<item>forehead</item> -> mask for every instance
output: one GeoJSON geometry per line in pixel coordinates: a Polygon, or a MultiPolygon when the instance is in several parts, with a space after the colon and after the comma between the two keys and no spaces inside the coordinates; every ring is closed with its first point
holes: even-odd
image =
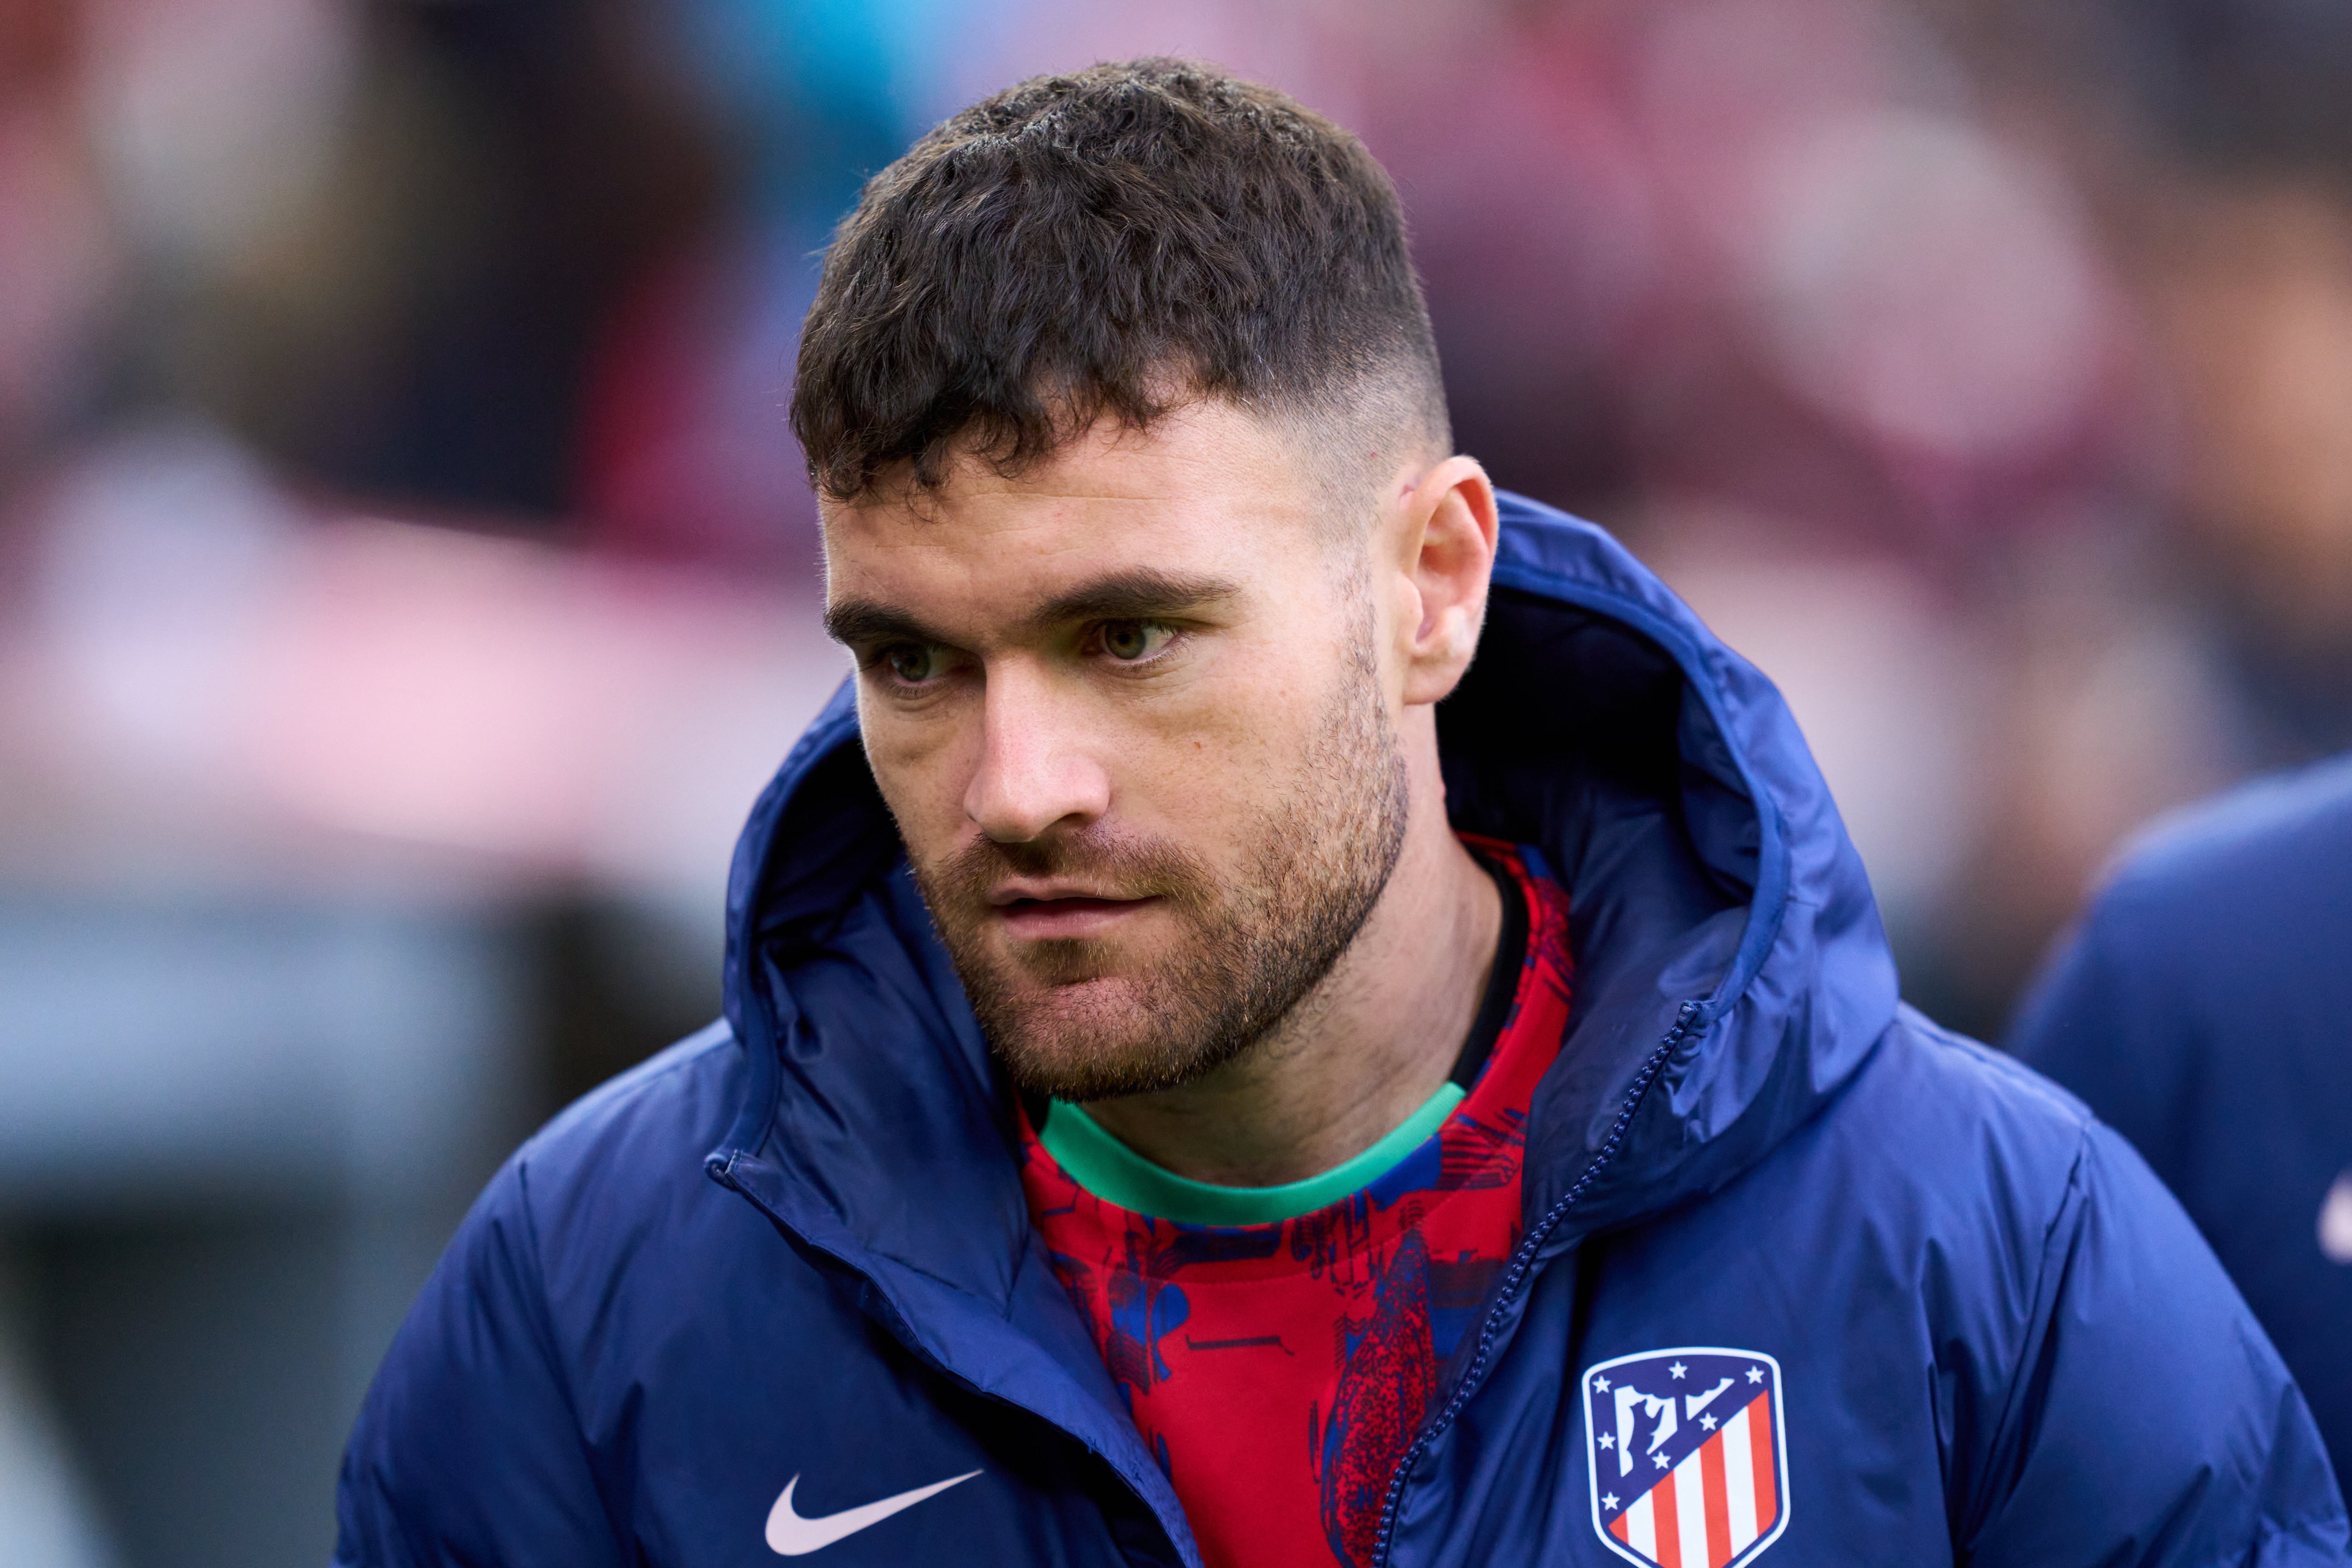
{"type": "Polygon", "coordinates": [[[821,503],[829,598],[876,597],[913,612],[957,608],[1010,621],[1032,605],[1107,573],[1133,570],[1213,572],[1242,581],[1267,581],[1269,569],[1311,553],[1321,508],[1329,503],[1293,446],[1265,420],[1225,404],[1203,401],[1175,409],[1139,432],[1102,421],[1043,462],[1008,477],[971,456],[959,458],[946,483],[935,491],[881,495],[856,503],[821,503]]]}

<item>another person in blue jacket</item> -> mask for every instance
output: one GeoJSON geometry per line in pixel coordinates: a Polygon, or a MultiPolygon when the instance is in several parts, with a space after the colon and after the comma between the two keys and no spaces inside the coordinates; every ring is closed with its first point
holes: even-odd
{"type": "Polygon", "coordinates": [[[2352,757],[2251,785],[2159,828],[2126,860],[2058,953],[2021,1014],[2011,1045],[2023,1058],[2075,1091],[2144,1154],[2197,1222],[2305,1392],[2340,1475],[2352,1458],[2352,757]]]}
{"type": "Polygon", "coordinates": [[[872,181],[833,246],[803,340],[793,417],[821,495],[831,626],[856,668],[755,808],[734,866],[725,1020],[586,1099],[526,1144],[483,1195],[385,1362],[347,1456],[341,1563],[719,1565],[822,1553],[827,1564],[2284,1564],[2345,1561],[2346,1517],[2302,1399],[2192,1226],[2127,1146],[2038,1077],[1904,1011],[1864,872],[1780,697],[1599,529],[1498,491],[1450,445],[1434,348],[1389,180],[1355,139],[1279,95],[1179,61],[1144,61],[1024,83],[947,121],[872,181]]]}

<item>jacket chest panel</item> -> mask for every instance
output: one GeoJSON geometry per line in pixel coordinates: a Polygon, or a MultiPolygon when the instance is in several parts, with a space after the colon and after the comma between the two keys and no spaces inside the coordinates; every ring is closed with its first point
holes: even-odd
{"type": "Polygon", "coordinates": [[[1738,1568],[1750,1562],[1819,1564],[1948,1563],[1951,1555],[1933,1354],[1916,1292],[1896,1287],[1902,1266],[1866,1237],[1861,1273],[1835,1291],[1811,1291],[1737,1194],[1675,1219],[1592,1243],[1539,1272],[1515,1330],[1477,1392],[1415,1468],[1403,1492],[1391,1562],[1397,1568],[1469,1568],[1487,1563],[1738,1568]]]}
{"type": "Polygon", "coordinates": [[[797,1279],[737,1279],[730,1289],[698,1290],[657,1336],[631,1336],[641,1354],[622,1378],[603,1371],[594,1382],[624,1392],[587,1418],[600,1483],[616,1517],[626,1519],[644,1562],[665,1568],[735,1568],[808,1555],[824,1568],[927,1562],[1122,1568],[1139,1560],[1119,1545],[1120,1508],[1139,1512],[1097,1460],[1035,1418],[979,1395],[922,1364],[831,1285],[793,1266],[797,1279]]]}

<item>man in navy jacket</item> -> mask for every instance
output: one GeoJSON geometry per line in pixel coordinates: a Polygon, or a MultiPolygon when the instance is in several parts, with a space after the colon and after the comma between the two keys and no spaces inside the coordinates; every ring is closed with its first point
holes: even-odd
{"type": "Polygon", "coordinates": [[[484,1194],[388,1356],[351,1443],[341,1495],[342,1564],[883,1563],[1251,1564],[1730,1563],[2277,1564],[2345,1561],[2345,1514],[2302,1399],[2190,1224],[2125,1144],[2044,1080],[1905,1011],[1864,872],[1779,696],[1599,529],[1498,491],[1449,445],[1435,356],[1391,188],[1358,142],[1279,95],[1181,62],[1146,61],[1025,83],[945,123],[872,182],[834,245],[803,339],[793,414],[824,514],[829,624],[856,668],[754,809],[731,879],[726,1020],[588,1097],[530,1141],[484,1194]]]}
{"type": "Polygon", "coordinates": [[[2352,757],[2251,785],[2159,828],[2127,859],[2061,951],[2021,1014],[2012,1045],[2022,1058],[2078,1093],[2137,1147],[2185,1205],[2305,1389],[2340,1474],[2352,1451],[2352,757]]]}

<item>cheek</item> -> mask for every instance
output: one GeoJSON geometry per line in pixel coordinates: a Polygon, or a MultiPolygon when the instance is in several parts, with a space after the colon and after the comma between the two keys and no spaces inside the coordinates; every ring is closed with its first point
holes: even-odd
{"type": "Polygon", "coordinates": [[[1107,750],[1129,815],[1147,816],[1211,832],[1217,823],[1257,821],[1265,803],[1288,796],[1297,786],[1297,773],[1326,710],[1334,668],[1327,658],[1285,657],[1293,651],[1259,648],[1185,692],[1183,700],[1142,712],[1107,750]]]}
{"type": "Polygon", "coordinates": [[[893,712],[861,692],[859,702],[861,740],[870,771],[910,850],[919,861],[930,860],[953,847],[964,825],[963,802],[977,750],[975,727],[952,715],[932,714],[911,716],[893,712]]]}

